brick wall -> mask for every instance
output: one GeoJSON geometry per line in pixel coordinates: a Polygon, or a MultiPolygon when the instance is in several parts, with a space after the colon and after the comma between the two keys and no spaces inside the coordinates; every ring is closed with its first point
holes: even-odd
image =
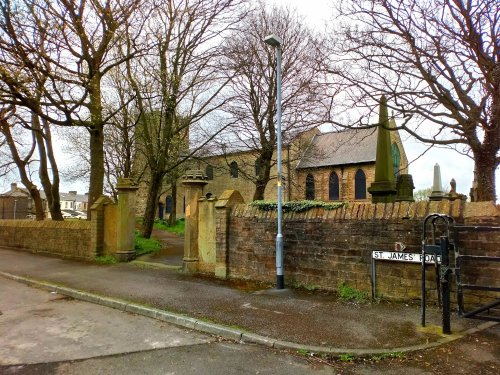
{"type": "MultiPolygon", "coordinates": [[[[370,268],[372,250],[392,251],[396,241],[406,244],[406,252],[421,252],[422,222],[427,214],[437,212],[453,215],[459,223],[500,225],[500,207],[487,202],[467,203],[442,201],[432,202],[382,204],[356,203],[347,208],[329,211],[317,209],[302,213],[285,213],[283,226],[285,259],[285,279],[287,283],[302,285],[317,286],[327,289],[335,289],[340,282],[345,281],[351,286],[367,292],[371,290],[370,268]]],[[[275,281],[275,256],[276,212],[263,212],[253,207],[239,204],[235,206],[229,219],[228,237],[228,276],[271,282],[275,281]]],[[[386,297],[400,299],[411,299],[420,297],[420,265],[395,262],[377,262],[377,293],[386,297]]],[[[460,239],[465,251],[500,256],[500,232],[469,235],[465,234],[460,239]]],[[[467,271],[475,280],[500,285],[500,275],[497,268],[490,267],[487,276],[475,267],[467,271]]],[[[427,274],[429,287],[435,286],[435,276],[430,266],[427,274]]],[[[430,299],[436,295],[430,291],[430,299]]],[[[475,299],[484,298],[482,294],[475,299]]]]}
{"type": "Polygon", "coordinates": [[[42,253],[54,255],[66,258],[83,259],[93,259],[95,255],[91,250],[91,225],[90,221],[83,220],[73,221],[54,221],[0,220],[0,245],[3,246],[28,250],[37,253],[42,253]]]}

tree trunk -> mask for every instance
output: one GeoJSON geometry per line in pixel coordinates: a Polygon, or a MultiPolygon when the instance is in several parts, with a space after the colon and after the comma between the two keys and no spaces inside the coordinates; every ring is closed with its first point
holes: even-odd
{"type": "MultiPolygon", "coordinates": [[[[1,132],[4,136],[7,141],[13,160],[17,167],[21,180],[23,184],[28,190],[32,198],[35,205],[36,219],[39,220],[43,220],[45,217],[41,197],[38,188],[34,185],[29,176],[26,170],[26,161],[21,158],[17,150],[16,145],[12,136],[9,125],[6,119],[0,117],[0,128],[1,132]]],[[[33,147],[35,146],[33,143],[33,147]]]]}
{"type": "Polygon", "coordinates": [[[177,199],[177,181],[175,178],[174,180],[171,184],[171,188],[172,206],[171,212],[168,221],[168,225],[173,227],[176,223],[176,215],[177,209],[176,211],[177,199]]]}
{"type": "Polygon", "coordinates": [[[272,157],[273,153],[271,147],[271,152],[265,151],[261,153],[260,158],[260,170],[259,175],[256,182],[256,186],[253,198],[253,200],[264,200],[265,194],[265,190],[270,180],[270,174],[272,157]]]}
{"type": "Polygon", "coordinates": [[[36,186],[32,185],[32,186],[29,191],[34,203],[35,209],[36,221],[40,221],[44,220],[45,216],[44,207],[43,209],[43,204],[40,193],[36,186]]]}
{"type": "Polygon", "coordinates": [[[498,163],[496,160],[495,152],[488,150],[482,150],[474,153],[475,165],[475,178],[477,185],[475,188],[471,189],[472,194],[471,199],[474,201],[496,201],[495,173],[498,163]]]}
{"type": "Polygon", "coordinates": [[[264,200],[265,195],[265,191],[267,184],[268,181],[263,181],[260,179],[258,179],[256,183],[256,186],[253,198],[253,201],[260,200],[264,200]]]}
{"type": "Polygon", "coordinates": [[[90,164],[91,162],[90,171],[89,187],[88,206],[88,218],[90,218],[90,208],[97,199],[102,195],[103,191],[104,167],[104,161],[103,142],[104,138],[102,125],[94,125],[91,131],[90,138],[90,164]]]}
{"type": "Polygon", "coordinates": [[[104,162],[104,127],[102,119],[102,108],[100,82],[100,77],[97,73],[92,79],[89,90],[90,106],[89,106],[92,125],[90,129],[90,173],[89,186],[88,207],[87,216],[90,220],[90,209],[94,202],[102,195],[104,186],[104,175],[105,171],[104,162]]]}
{"type": "Polygon", "coordinates": [[[56,162],[53,153],[51,141],[51,137],[49,125],[45,122],[42,130],[39,116],[34,115],[32,123],[35,133],[40,160],[39,173],[40,181],[44,190],[47,202],[47,206],[52,220],[59,221],[64,220],[60,206],[59,183],[59,174],[56,162]],[[50,163],[53,178],[52,182],[49,176],[47,158],[50,163]]]}
{"type": "Polygon", "coordinates": [[[155,214],[156,216],[156,209],[158,200],[163,178],[163,174],[154,174],[151,179],[149,186],[147,198],[145,211],[141,231],[141,236],[145,238],[150,238],[153,229],[155,214]]]}

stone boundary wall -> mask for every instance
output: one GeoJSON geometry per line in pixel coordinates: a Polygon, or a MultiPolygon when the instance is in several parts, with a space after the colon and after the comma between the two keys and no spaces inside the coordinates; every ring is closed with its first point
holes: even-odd
{"type": "Polygon", "coordinates": [[[91,222],[84,220],[62,221],[54,221],[48,220],[44,221],[18,220],[0,220],[0,246],[4,246],[39,253],[49,254],[60,257],[87,260],[93,259],[96,254],[91,249],[91,222]]]}
{"type": "MultiPolygon", "coordinates": [[[[313,209],[303,213],[285,213],[283,223],[285,259],[285,282],[290,285],[336,289],[339,283],[344,282],[357,289],[371,293],[371,254],[373,250],[393,251],[396,241],[406,244],[405,252],[421,253],[422,221],[430,213],[444,213],[453,216],[460,225],[491,225],[500,226],[500,207],[488,202],[471,203],[442,201],[410,203],[406,202],[385,204],[355,203],[346,208],[334,210],[313,209]]],[[[242,278],[275,283],[275,262],[276,212],[266,212],[245,204],[234,205],[228,220],[227,235],[227,276],[231,278],[242,278]]],[[[421,277],[419,264],[379,261],[377,265],[377,294],[394,299],[416,299],[420,297],[421,277]]],[[[464,246],[462,250],[471,254],[500,256],[500,233],[483,233],[464,233],[460,239],[464,246]]],[[[487,274],[476,266],[469,271],[469,280],[500,286],[500,275],[497,269],[490,269],[487,274]]],[[[427,287],[436,286],[434,270],[430,266],[427,275],[427,287]]],[[[468,301],[489,299],[486,295],[469,293],[468,301]]],[[[429,299],[435,298],[436,293],[430,290],[429,299]]]]}
{"type": "Polygon", "coordinates": [[[118,194],[118,203],[113,202],[109,197],[101,196],[95,201],[91,208],[91,221],[79,220],[57,221],[48,220],[40,221],[14,220],[0,220],[0,245],[39,253],[43,253],[65,258],[69,258],[81,260],[94,260],[96,256],[109,255],[115,256],[119,261],[127,261],[133,258],[135,254],[134,243],[135,221],[135,192],[137,188],[130,179],[120,178],[117,186],[118,194]]]}

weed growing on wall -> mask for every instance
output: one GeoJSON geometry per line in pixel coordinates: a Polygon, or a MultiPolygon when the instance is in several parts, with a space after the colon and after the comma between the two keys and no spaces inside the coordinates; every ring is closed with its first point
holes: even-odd
{"type": "MultiPolygon", "coordinates": [[[[332,210],[348,206],[348,202],[337,202],[333,203],[321,201],[313,200],[302,200],[300,201],[292,201],[284,202],[282,205],[283,212],[304,212],[309,210],[313,208],[322,208],[326,210],[332,210]]],[[[259,201],[254,201],[249,205],[256,207],[261,210],[266,211],[273,211],[277,210],[278,205],[276,201],[269,201],[257,200],[259,201]]]]}
{"type": "Polygon", "coordinates": [[[354,360],[354,356],[351,354],[340,354],[339,356],[339,360],[343,362],[353,362],[354,360]]]}
{"type": "Polygon", "coordinates": [[[358,303],[367,301],[368,297],[367,293],[353,288],[350,286],[344,281],[343,281],[338,285],[337,290],[337,292],[340,299],[346,301],[358,302],[358,303]]]}
{"type": "Polygon", "coordinates": [[[113,264],[117,263],[117,259],[114,256],[108,255],[104,256],[96,256],[94,259],[95,262],[99,264],[113,264]]]}

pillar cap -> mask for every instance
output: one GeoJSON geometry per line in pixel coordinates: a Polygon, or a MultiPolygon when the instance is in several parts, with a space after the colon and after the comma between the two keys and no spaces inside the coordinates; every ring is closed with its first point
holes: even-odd
{"type": "Polygon", "coordinates": [[[207,184],[207,177],[202,170],[189,170],[181,177],[183,181],[181,182],[184,184],[207,184]]]}
{"type": "Polygon", "coordinates": [[[135,184],[132,179],[128,178],[118,178],[118,179],[116,187],[119,190],[136,190],[139,188],[135,184]]]}

